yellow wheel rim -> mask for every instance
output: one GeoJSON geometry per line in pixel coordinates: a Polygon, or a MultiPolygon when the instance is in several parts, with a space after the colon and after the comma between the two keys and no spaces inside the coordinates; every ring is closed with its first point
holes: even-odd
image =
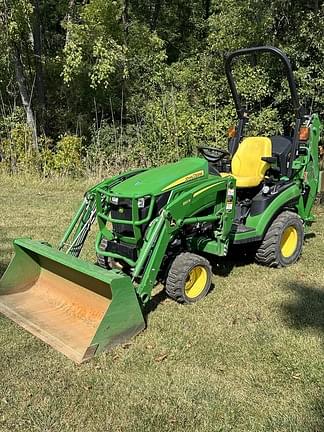
{"type": "Polygon", "coordinates": [[[202,293],[206,286],[208,277],[206,269],[202,266],[196,266],[189,272],[185,285],[185,293],[188,298],[192,299],[197,297],[202,293]]]}
{"type": "Polygon", "coordinates": [[[284,231],[281,238],[280,250],[283,257],[287,258],[292,256],[296,250],[298,242],[298,233],[295,227],[291,226],[288,226],[284,231]]]}

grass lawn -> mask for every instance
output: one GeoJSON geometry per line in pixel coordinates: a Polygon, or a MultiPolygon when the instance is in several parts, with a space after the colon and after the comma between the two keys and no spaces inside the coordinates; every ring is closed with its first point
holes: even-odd
{"type": "MultiPolygon", "coordinates": [[[[123,431],[133,432],[154,431],[293,431],[324,431],[324,207],[316,209],[317,220],[306,239],[303,256],[297,264],[289,268],[280,270],[264,268],[253,263],[231,260],[214,261],[214,289],[205,300],[193,306],[183,306],[160,296],[154,298],[152,310],[148,317],[148,328],[124,347],[119,347],[81,366],[76,365],[4,317],[0,316],[0,431],[80,432],[123,431]]],[[[0,211],[0,275],[6,269],[12,253],[12,238],[26,236],[57,243],[89,183],[63,180],[39,181],[31,179],[1,179],[0,211]]]]}

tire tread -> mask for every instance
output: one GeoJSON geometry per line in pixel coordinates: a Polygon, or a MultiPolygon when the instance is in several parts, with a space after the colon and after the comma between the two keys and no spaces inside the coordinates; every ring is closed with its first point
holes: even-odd
{"type": "Polygon", "coordinates": [[[171,298],[175,300],[180,303],[191,303],[184,297],[184,281],[188,272],[188,270],[196,265],[201,265],[205,267],[207,271],[209,280],[208,282],[209,286],[208,289],[204,290],[203,294],[199,299],[206,295],[210,287],[212,271],[211,266],[208,260],[198,255],[189,252],[185,252],[178,255],[174,260],[169,270],[167,278],[165,287],[167,295],[171,298]]]}
{"type": "MultiPolygon", "coordinates": [[[[287,265],[283,263],[279,253],[278,252],[278,245],[280,241],[283,230],[289,224],[294,223],[301,228],[302,238],[304,234],[302,224],[300,217],[295,213],[291,211],[284,211],[276,218],[270,226],[266,233],[264,238],[256,252],[255,258],[257,262],[263,265],[270,267],[282,267],[287,265]]],[[[292,263],[298,260],[300,254],[299,250],[298,256],[294,259],[292,263]]],[[[303,237],[302,240],[303,243],[303,237]]]]}

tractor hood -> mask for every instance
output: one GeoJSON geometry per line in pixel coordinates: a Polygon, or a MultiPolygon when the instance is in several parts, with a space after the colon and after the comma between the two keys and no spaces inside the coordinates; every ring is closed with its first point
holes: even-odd
{"type": "Polygon", "coordinates": [[[160,167],[152,168],[131,177],[120,183],[112,188],[110,191],[118,196],[131,197],[142,197],[148,195],[157,195],[163,192],[169,191],[177,186],[182,185],[188,182],[192,182],[206,178],[208,175],[208,166],[207,161],[201,158],[184,158],[178,162],[165,165],[160,167]]]}

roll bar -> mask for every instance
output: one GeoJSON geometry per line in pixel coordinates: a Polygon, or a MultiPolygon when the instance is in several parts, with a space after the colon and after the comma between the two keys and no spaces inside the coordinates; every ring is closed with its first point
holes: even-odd
{"type": "Polygon", "coordinates": [[[279,49],[275,47],[269,46],[262,46],[258,47],[254,47],[242,49],[238,50],[227,55],[225,62],[225,68],[226,74],[232,94],[235,104],[238,115],[240,118],[244,113],[244,109],[241,104],[241,100],[240,99],[232,72],[232,68],[233,60],[238,57],[243,56],[265,52],[269,53],[274,55],[280,59],[284,67],[288,81],[291,94],[292,102],[295,112],[297,118],[301,118],[302,114],[295,82],[290,62],[287,56],[279,49]]]}
{"type": "Polygon", "coordinates": [[[296,156],[298,145],[298,134],[304,115],[303,108],[300,104],[295,81],[291,65],[289,60],[285,53],[284,53],[278,48],[270,46],[262,46],[258,47],[254,47],[237,50],[227,55],[225,59],[225,70],[227,78],[235,104],[236,109],[239,120],[239,123],[237,131],[237,137],[234,138],[232,154],[236,151],[240,140],[243,134],[244,125],[248,122],[248,111],[242,106],[240,98],[232,71],[233,60],[238,57],[249,55],[255,55],[261,53],[269,53],[279,58],[282,63],[288,80],[294,112],[296,120],[295,127],[295,131],[293,139],[293,145],[288,168],[289,178],[292,174],[292,164],[296,156]]]}

